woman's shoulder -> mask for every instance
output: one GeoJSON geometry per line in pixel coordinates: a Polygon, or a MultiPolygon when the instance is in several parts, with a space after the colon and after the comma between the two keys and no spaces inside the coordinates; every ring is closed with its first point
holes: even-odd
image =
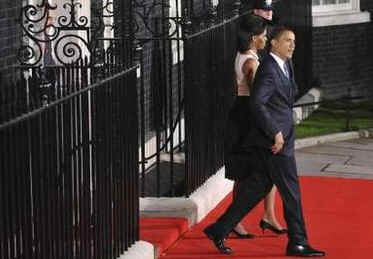
{"type": "Polygon", "coordinates": [[[253,60],[258,61],[258,57],[257,57],[250,53],[242,53],[238,52],[237,56],[241,59],[247,60],[245,59],[255,59],[253,60]]]}
{"type": "Polygon", "coordinates": [[[259,64],[257,60],[253,58],[247,58],[242,64],[243,67],[247,69],[255,69],[257,68],[259,64]]]}
{"type": "Polygon", "coordinates": [[[257,58],[251,54],[241,54],[242,56],[240,58],[240,62],[241,66],[248,66],[257,67],[259,64],[259,62],[257,58]]]}

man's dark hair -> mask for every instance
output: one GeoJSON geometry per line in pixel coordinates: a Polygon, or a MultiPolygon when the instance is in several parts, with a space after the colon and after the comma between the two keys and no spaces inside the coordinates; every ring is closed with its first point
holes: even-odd
{"type": "Polygon", "coordinates": [[[279,39],[282,35],[284,32],[289,31],[293,32],[293,30],[289,27],[282,25],[278,26],[274,26],[272,30],[271,31],[270,35],[268,35],[269,41],[271,41],[273,39],[279,39]]]}
{"type": "Polygon", "coordinates": [[[237,37],[237,48],[239,52],[243,52],[247,50],[249,47],[253,36],[262,34],[266,29],[267,25],[265,20],[262,18],[258,16],[252,15],[244,15],[241,19],[239,26],[237,37]]]}

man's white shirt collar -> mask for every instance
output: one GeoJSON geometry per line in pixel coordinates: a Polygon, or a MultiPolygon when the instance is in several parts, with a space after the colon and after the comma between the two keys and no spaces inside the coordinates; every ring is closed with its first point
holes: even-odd
{"type": "Polygon", "coordinates": [[[286,73],[284,69],[285,61],[283,60],[275,54],[272,52],[270,52],[270,54],[275,60],[278,64],[280,68],[284,74],[285,76],[286,74],[286,73]]]}

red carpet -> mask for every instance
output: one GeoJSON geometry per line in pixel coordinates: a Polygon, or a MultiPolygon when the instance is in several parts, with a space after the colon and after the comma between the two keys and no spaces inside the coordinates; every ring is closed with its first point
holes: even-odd
{"type": "MultiPolygon", "coordinates": [[[[314,247],[328,251],[325,258],[338,259],[373,259],[373,204],[372,200],[373,188],[373,181],[336,178],[302,177],[300,181],[302,190],[304,211],[310,242],[314,247]]],[[[266,231],[263,236],[258,225],[264,206],[260,203],[245,219],[245,227],[258,236],[253,240],[240,240],[233,237],[228,239],[227,243],[234,251],[233,255],[224,255],[220,254],[202,232],[203,228],[215,220],[229,204],[231,197],[228,196],[200,223],[187,232],[161,256],[161,259],[177,259],[250,258],[265,258],[269,259],[290,258],[284,256],[287,238],[283,236],[279,237],[266,231]]],[[[278,198],[277,203],[278,218],[282,219],[282,209],[280,200],[278,198]]]]}
{"type": "Polygon", "coordinates": [[[184,218],[140,218],[140,240],[146,241],[156,246],[158,255],[162,254],[164,250],[171,246],[180,236],[188,230],[188,220],[184,218]]]}

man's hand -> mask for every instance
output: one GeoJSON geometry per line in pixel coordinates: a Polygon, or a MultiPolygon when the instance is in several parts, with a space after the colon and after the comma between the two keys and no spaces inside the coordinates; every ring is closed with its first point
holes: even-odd
{"type": "Polygon", "coordinates": [[[275,143],[271,148],[272,153],[274,154],[278,154],[282,149],[284,144],[284,140],[283,137],[282,132],[278,132],[275,137],[275,143]]]}

